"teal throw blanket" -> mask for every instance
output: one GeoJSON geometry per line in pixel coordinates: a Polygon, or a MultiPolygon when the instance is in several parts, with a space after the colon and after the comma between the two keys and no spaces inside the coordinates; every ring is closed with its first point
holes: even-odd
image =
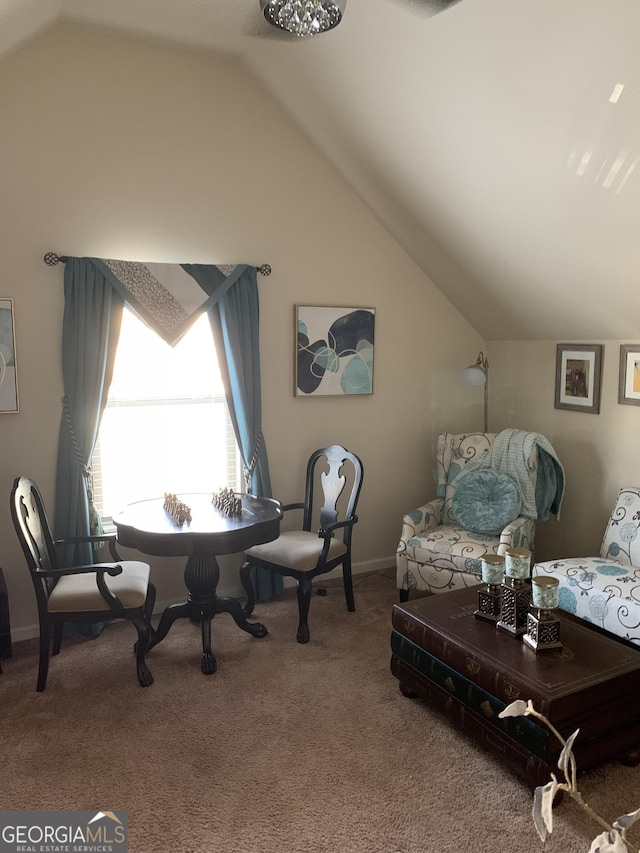
{"type": "Polygon", "coordinates": [[[484,454],[469,461],[455,479],[456,487],[471,472],[479,469],[490,468],[509,475],[517,485],[521,493],[523,502],[521,515],[542,522],[547,521],[551,512],[559,519],[565,484],[564,470],[550,442],[543,436],[537,433],[514,429],[506,429],[497,434],[493,444],[484,454]],[[537,449],[538,463],[537,479],[535,481],[528,462],[535,447],[537,449]]]}

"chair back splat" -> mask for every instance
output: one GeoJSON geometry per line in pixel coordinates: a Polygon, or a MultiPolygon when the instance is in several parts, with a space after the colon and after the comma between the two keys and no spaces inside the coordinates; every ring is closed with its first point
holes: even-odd
{"type": "Polygon", "coordinates": [[[146,563],[120,560],[115,549],[115,534],[105,534],[54,541],[41,494],[36,484],[26,476],[14,480],[10,503],[12,520],[28,566],[35,591],[38,610],[40,635],[40,651],[37,692],[46,688],[50,655],[59,654],[64,622],[90,624],[103,623],[118,617],[132,621],[137,631],[136,658],[137,677],[141,686],[149,686],[154,680],[145,662],[145,653],[153,630],[150,620],[155,600],[155,588],[150,581],[150,567],[146,563]],[[114,562],[61,568],[55,547],[81,543],[108,543],[114,562]]]}
{"type": "Polygon", "coordinates": [[[247,597],[246,614],[251,615],[255,601],[251,576],[252,569],[258,567],[295,578],[299,610],[298,643],[309,642],[308,614],[313,578],[342,566],[344,591],[348,610],[355,611],[351,574],[351,545],[353,528],[358,519],[356,510],[363,479],[363,465],[358,457],[338,444],[314,451],[307,464],[304,502],[285,504],[282,512],[302,510],[302,525],[298,529],[284,532],[274,541],[248,549],[240,574],[247,597]],[[322,504],[316,497],[320,492],[322,504]],[[319,525],[314,528],[314,518],[319,525]]]}
{"type": "Polygon", "coordinates": [[[34,585],[39,608],[42,601],[46,607],[46,603],[56,581],[47,572],[58,569],[57,555],[51,534],[47,517],[40,493],[31,481],[23,477],[17,481],[11,508],[20,541],[34,585]]]}

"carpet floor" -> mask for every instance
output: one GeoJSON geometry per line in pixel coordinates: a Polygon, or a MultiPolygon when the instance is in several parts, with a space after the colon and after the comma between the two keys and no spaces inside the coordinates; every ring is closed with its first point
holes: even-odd
{"type": "MultiPolygon", "coordinates": [[[[304,853],[460,853],[467,850],[524,853],[543,849],[531,821],[532,793],[528,786],[425,703],[403,697],[389,669],[391,610],[397,599],[394,569],[355,576],[356,613],[347,613],[340,582],[326,582],[327,596],[313,596],[310,614],[311,643],[296,643],[297,607],[293,589],[273,601],[258,604],[252,619],[268,626],[269,636],[259,640],[238,629],[228,613],[217,616],[211,626],[218,671],[209,677],[200,673],[200,629],[186,620],[176,622],[166,639],[147,657],[156,682],[145,690],[137,685],[133,652],[134,629],[126,623],[112,623],[96,641],[74,638],[64,642],[60,655],[52,659],[46,692],[36,693],[37,641],[17,642],[0,678],[0,809],[56,809],[127,810],[130,853],[304,853]]],[[[612,762],[581,777],[581,790],[590,805],[610,820],[640,806],[640,770],[612,762]]],[[[544,849],[549,853],[585,853],[598,830],[567,797],[554,811],[555,829],[544,849]]]]}

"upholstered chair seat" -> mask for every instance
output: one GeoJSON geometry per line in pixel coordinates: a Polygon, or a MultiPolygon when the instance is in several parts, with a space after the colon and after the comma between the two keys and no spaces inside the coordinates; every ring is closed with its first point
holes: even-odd
{"type": "MultiPolygon", "coordinates": [[[[62,575],[48,597],[48,612],[75,611],[105,611],[105,601],[97,586],[95,574],[82,574],[78,575],[62,575]]],[[[121,561],[118,565],[122,566],[122,573],[114,577],[106,577],[107,588],[115,594],[125,609],[143,607],[147,596],[150,574],[150,565],[137,561],[121,561]]]]}
{"type": "MultiPolygon", "coordinates": [[[[324,545],[324,540],[319,538],[317,533],[308,531],[291,531],[281,533],[278,539],[268,543],[252,547],[246,551],[247,557],[263,561],[293,570],[304,572],[312,571],[317,567],[324,545]]],[[[332,538],[330,542],[326,560],[334,560],[347,552],[347,547],[341,539],[332,538]]]]}

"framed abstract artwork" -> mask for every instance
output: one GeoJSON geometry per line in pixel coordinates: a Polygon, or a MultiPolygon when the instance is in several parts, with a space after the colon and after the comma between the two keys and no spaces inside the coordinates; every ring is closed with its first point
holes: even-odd
{"type": "Polygon", "coordinates": [[[558,344],[556,360],[555,408],[598,414],[600,407],[601,381],[603,345],[558,344]]]}
{"type": "Polygon", "coordinates": [[[622,344],[620,350],[619,391],[618,402],[621,404],[636,405],[640,405],[640,344],[622,344]]]}
{"type": "Polygon", "coordinates": [[[15,337],[13,303],[13,299],[0,298],[0,413],[18,412],[18,403],[17,380],[15,348],[15,337]]]}
{"type": "Polygon", "coordinates": [[[327,306],[306,306],[298,305],[295,309],[295,396],[344,396],[373,394],[374,331],[375,308],[367,308],[327,306]]]}

